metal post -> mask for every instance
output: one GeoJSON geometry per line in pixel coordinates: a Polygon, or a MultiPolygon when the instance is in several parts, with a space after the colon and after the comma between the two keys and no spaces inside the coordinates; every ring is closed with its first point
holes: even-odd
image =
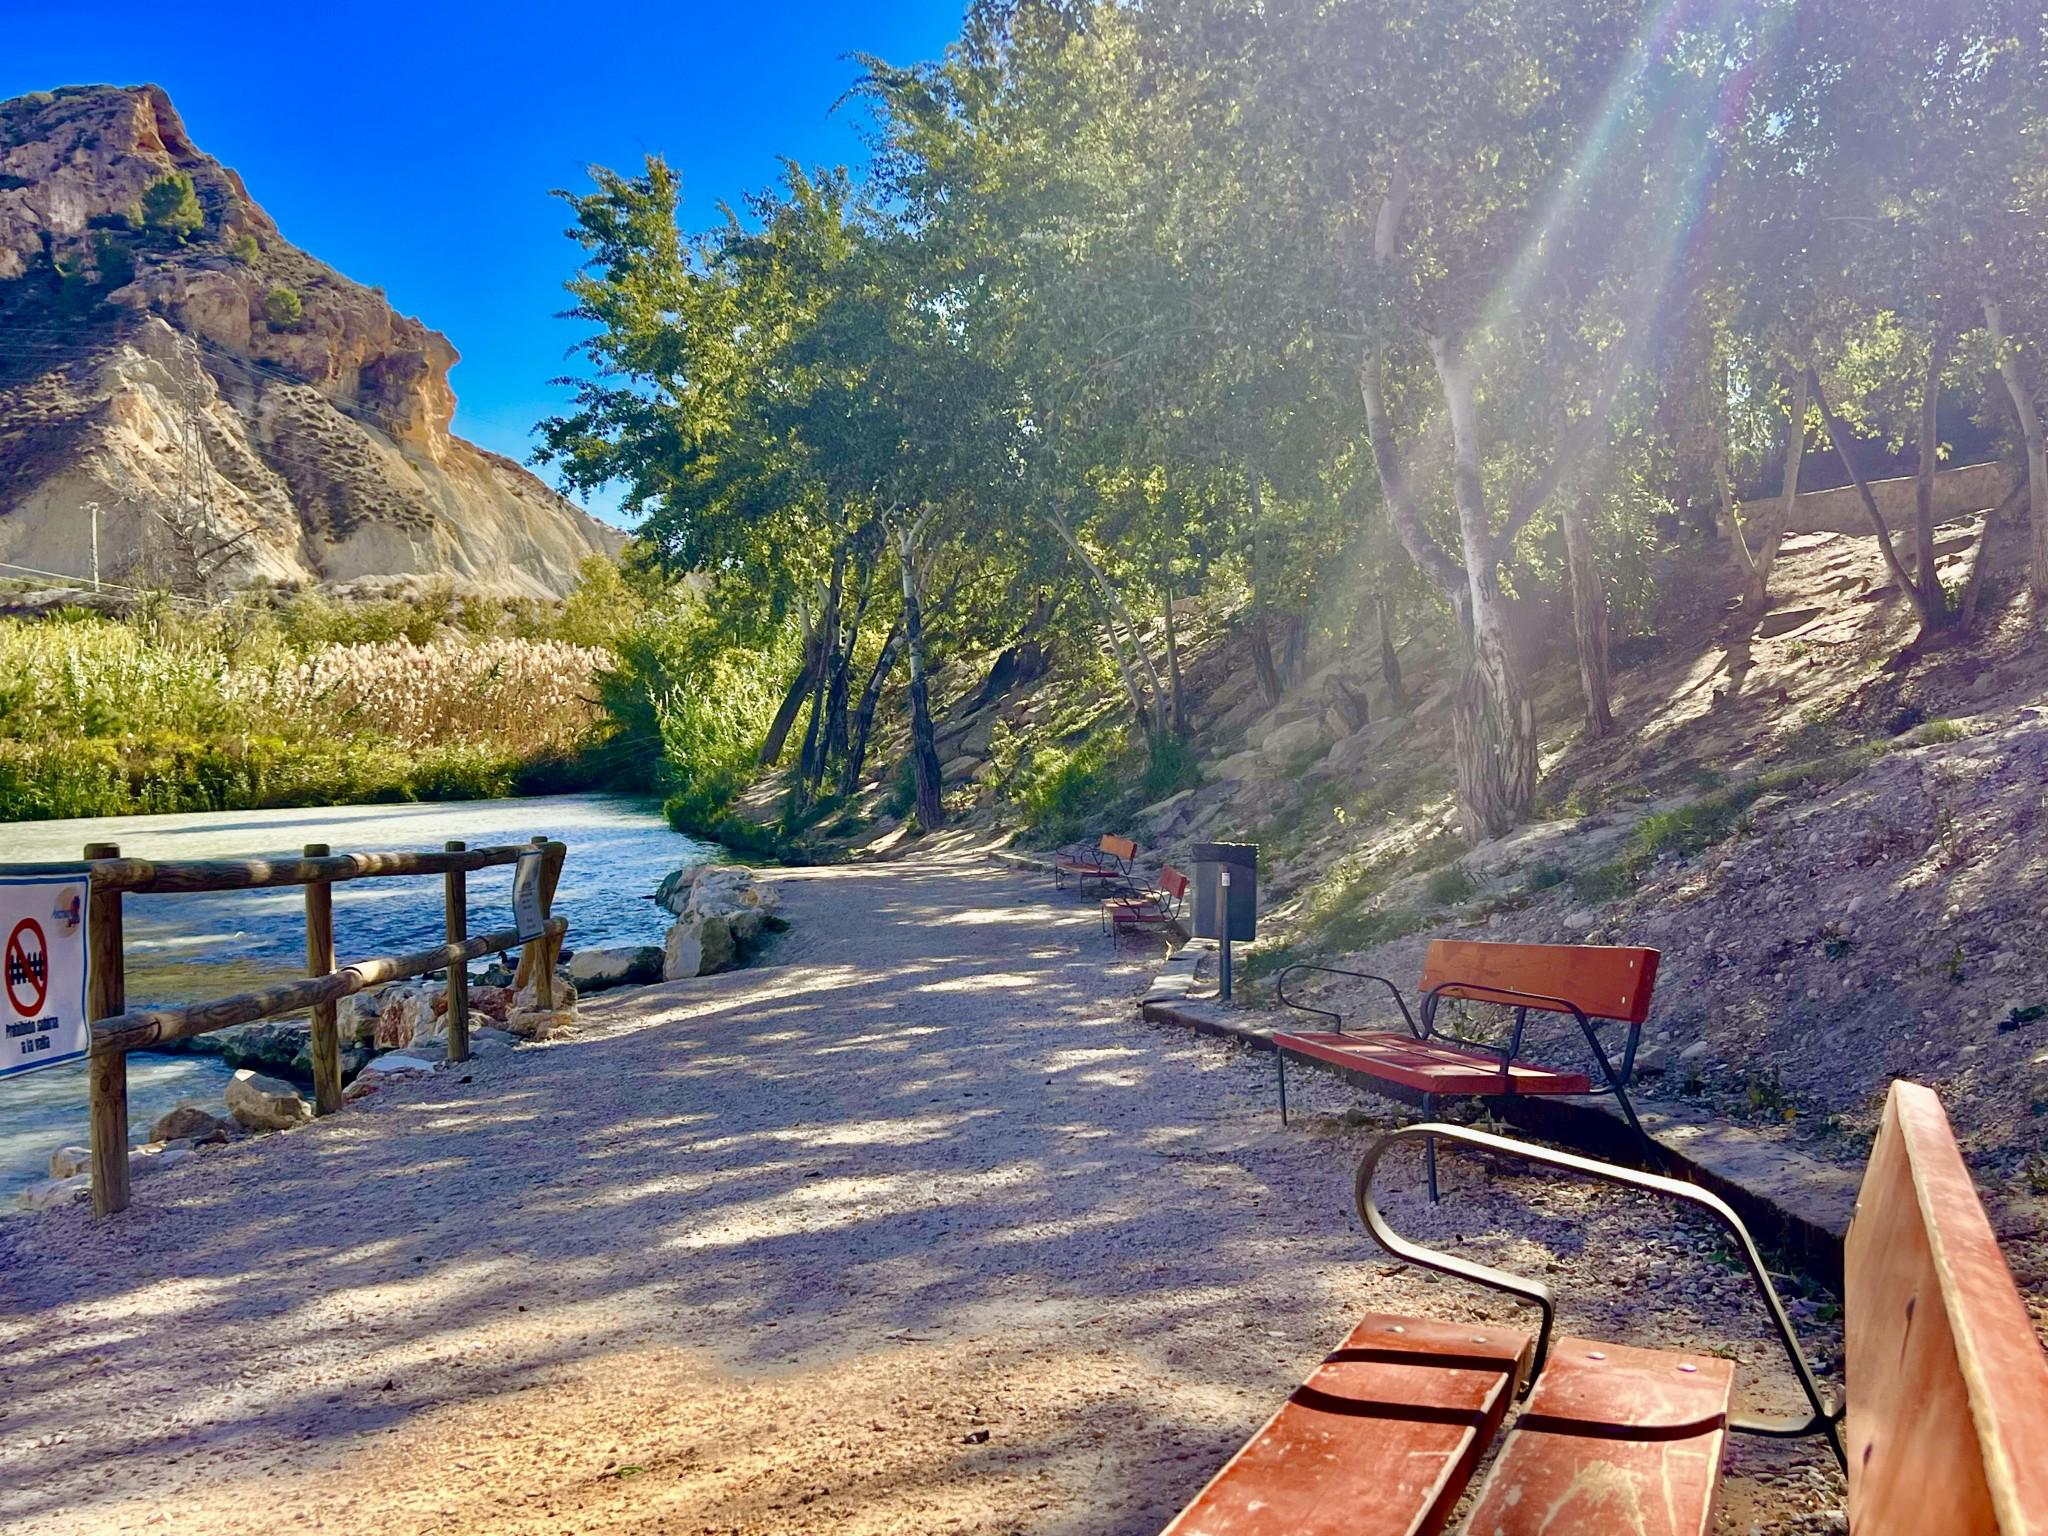
{"type": "Polygon", "coordinates": [[[90,514],[91,580],[92,590],[96,593],[101,591],[99,540],[99,524],[100,504],[95,500],[86,504],[90,514]]]}
{"type": "Polygon", "coordinates": [[[1233,981],[1232,948],[1230,931],[1231,879],[1230,870],[1226,867],[1218,871],[1219,887],[1219,1000],[1226,1003],[1232,1000],[1233,981]]]}

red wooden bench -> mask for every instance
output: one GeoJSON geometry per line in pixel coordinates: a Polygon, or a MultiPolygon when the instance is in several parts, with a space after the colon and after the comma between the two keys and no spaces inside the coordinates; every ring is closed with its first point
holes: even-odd
{"type": "Polygon", "coordinates": [[[1054,861],[1055,888],[1063,888],[1067,879],[1072,878],[1081,887],[1093,883],[1109,886],[1128,886],[1131,878],[1131,863],[1139,849],[1134,840],[1111,834],[1104,834],[1093,851],[1067,851],[1056,854],[1054,861]]]}
{"type": "Polygon", "coordinates": [[[1163,867],[1157,890],[1144,896],[1108,898],[1102,902],[1103,931],[1118,943],[1125,932],[1163,929],[1179,921],[1189,887],[1188,876],[1169,865],[1163,867]]]}
{"type": "Polygon", "coordinates": [[[1371,1234],[1395,1257],[1532,1302],[1540,1310],[1536,1331],[1370,1315],[1166,1528],[1174,1536],[1430,1536],[1444,1528],[1518,1396],[1521,1401],[1461,1527],[1468,1536],[1702,1536],[1709,1529],[1727,1434],[1823,1436],[1848,1473],[1850,1530],[1857,1536],[2044,1536],[2048,1531],[2048,1359],[2005,1264],[1936,1096],[1924,1086],[1894,1083],[1847,1241],[1845,1273],[1846,1418],[1823,1398],[1749,1234],[1724,1202],[1694,1186],[1454,1126],[1413,1125],[1378,1141],[1358,1169],[1357,1206],[1371,1234]],[[1732,1413],[1733,1365],[1712,1356],[1552,1336],[1555,1304],[1547,1285],[1415,1245],[1391,1232],[1372,1197],[1373,1174],[1390,1147],[1413,1136],[1436,1137],[1680,1200],[1705,1211],[1733,1237],[1811,1409],[1801,1420],[1755,1419],[1732,1413]]]}
{"type": "MultiPolygon", "coordinates": [[[[1286,1064],[1290,1054],[1333,1070],[1388,1082],[1419,1092],[1426,1117],[1439,1097],[1613,1094],[1632,1130],[1643,1135],[1627,1091],[1656,976],[1660,952],[1640,947],[1519,944],[1435,939],[1429,944],[1421,978],[1420,1010],[1413,1013],[1397,985],[1385,977],[1309,964],[1289,965],[1278,977],[1278,1000],[1287,1007],[1332,1021],[1331,1030],[1277,1032],[1271,1037],[1278,1062],[1281,1118],[1287,1120],[1286,1064]],[[1376,982],[1388,990],[1408,1026],[1405,1031],[1346,1031],[1342,1015],[1289,997],[1287,978],[1308,971],[1376,982]],[[1544,1066],[1523,1059],[1522,1049],[1530,1012],[1571,1015],[1582,1035],[1598,1079],[1579,1069],[1544,1066]],[[1507,1040],[1498,1044],[1454,1033],[1438,1023],[1439,1005],[1447,998],[1502,1005],[1515,1010],[1507,1040]],[[1617,1061],[1602,1041],[1599,1027],[1618,1022],[1628,1027],[1617,1061]]],[[[1430,1196],[1437,1196],[1433,1150],[1426,1159],[1430,1196]]]]}

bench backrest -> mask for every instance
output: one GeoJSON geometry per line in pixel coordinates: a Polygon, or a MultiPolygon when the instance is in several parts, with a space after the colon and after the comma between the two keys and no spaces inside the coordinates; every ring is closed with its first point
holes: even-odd
{"type": "Polygon", "coordinates": [[[1483,1004],[1500,1000],[1487,993],[1487,986],[1535,994],[1539,997],[1562,997],[1589,1018],[1616,1018],[1635,1025],[1651,1017],[1651,989],[1657,985],[1657,951],[1606,944],[1482,944],[1461,938],[1434,938],[1421,966],[1421,988],[1426,993],[1444,987],[1445,997],[1468,997],[1483,1004]]]}
{"type": "Polygon", "coordinates": [[[1168,865],[1163,867],[1160,878],[1160,889],[1163,895],[1173,901],[1178,902],[1184,898],[1188,889],[1189,881],[1187,876],[1172,866],[1168,865]]]}
{"type": "Polygon", "coordinates": [[[2003,1258],[1937,1096],[1922,1085],[1895,1080],[1862,1186],[1845,1249],[1845,1353],[1850,1524],[1859,1536],[1916,1536],[1937,1528],[1950,1536],[2040,1536],[2048,1531],[2048,1360],[2003,1258]]]}
{"type": "Polygon", "coordinates": [[[1134,858],[1138,851],[1138,846],[1133,840],[1112,834],[1105,834],[1099,839],[1098,850],[1109,857],[1126,862],[1134,858]]]}
{"type": "Polygon", "coordinates": [[[1425,994],[1443,986],[1443,996],[1495,1002],[1487,987],[1562,999],[1576,1005],[1586,1016],[1641,1024],[1648,1016],[1660,952],[1640,947],[1526,944],[1434,939],[1428,947],[1420,986],[1425,994]]]}

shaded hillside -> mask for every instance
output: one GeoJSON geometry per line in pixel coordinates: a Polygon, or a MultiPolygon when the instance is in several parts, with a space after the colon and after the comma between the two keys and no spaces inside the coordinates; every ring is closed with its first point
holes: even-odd
{"type": "Polygon", "coordinates": [[[149,87],[77,87],[0,103],[0,558],[16,573],[88,574],[95,504],[102,575],[118,582],[208,591],[255,581],[336,583],[423,574],[503,595],[561,596],[588,554],[617,551],[621,538],[552,492],[532,474],[449,433],[455,403],[447,375],[459,356],[447,339],[288,243],[232,172],[194,145],[163,91],[149,87]]]}

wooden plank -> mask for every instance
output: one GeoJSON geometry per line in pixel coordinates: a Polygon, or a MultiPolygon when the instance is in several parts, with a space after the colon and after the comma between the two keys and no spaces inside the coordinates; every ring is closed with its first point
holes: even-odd
{"type": "MultiPolygon", "coordinates": [[[[1434,939],[1428,947],[1420,986],[1425,993],[1447,983],[1463,982],[1565,999],[1592,1017],[1640,1023],[1647,1019],[1660,956],[1657,950],[1640,947],[1518,944],[1434,939]]],[[[1461,997],[1469,995],[1454,986],[1446,989],[1445,996],[1461,997]]],[[[1492,1000],[1481,989],[1468,994],[1479,1002],[1492,1000]]]]}
{"type": "MultiPolygon", "coordinates": [[[[432,973],[515,945],[520,937],[515,927],[472,938],[457,946],[441,946],[408,955],[359,961],[326,976],[288,983],[183,1008],[138,1010],[107,1019],[94,1025],[92,1054],[95,1060],[107,1054],[151,1047],[339,999],[388,982],[432,973]]],[[[567,926],[563,919],[550,919],[544,933],[558,941],[567,926]]]]}
{"type": "Polygon", "coordinates": [[[1114,835],[1103,835],[1098,846],[1102,852],[1115,860],[1128,861],[1134,858],[1139,850],[1135,841],[1125,837],[1114,835]]]}
{"type": "Polygon", "coordinates": [[[94,892],[183,893],[262,888],[327,881],[437,874],[453,869],[474,870],[513,863],[524,845],[501,845],[455,853],[443,851],[336,854],[320,859],[303,858],[157,862],[114,857],[82,865],[65,863],[0,863],[0,875],[80,872],[89,876],[94,892]]]}
{"type": "Polygon", "coordinates": [[[1441,1531],[1483,1451],[1495,1434],[1530,1354],[1528,1336],[1510,1329],[1376,1315],[1368,1316],[1167,1528],[1168,1536],[1430,1536],[1441,1531]]]}
{"type": "Polygon", "coordinates": [[[1464,1529],[1468,1536],[1559,1536],[1563,1533],[1599,1533],[1603,1536],[1703,1536],[1710,1528],[1724,1445],[1734,1368],[1725,1360],[1567,1338],[1557,1341],[1524,1409],[1490,1470],[1464,1529]]]}
{"type": "Polygon", "coordinates": [[[1850,1523],[1859,1536],[1922,1536],[1931,1510],[1940,1510],[1944,1536],[2041,1536],[2048,1531],[2048,1364],[1936,1095],[1920,1084],[1894,1081],[1847,1239],[1845,1343],[1850,1523]]]}
{"type": "MultiPolygon", "coordinates": [[[[311,1014],[311,1051],[316,1113],[322,1116],[339,1112],[342,1102],[337,1006],[333,1000],[314,1003],[311,1014]]],[[[324,882],[309,882],[305,887],[307,972],[310,977],[322,977],[333,971],[335,958],[331,884],[324,882]]],[[[303,850],[308,859],[325,858],[331,851],[326,843],[307,844],[303,850]]]]}
{"type": "MultiPolygon", "coordinates": [[[[470,1055],[469,1034],[468,971],[465,963],[449,966],[447,973],[447,1015],[446,1058],[451,1064],[466,1061],[470,1055]]],[[[450,870],[444,877],[445,939],[450,946],[459,946],[467,942],[466,874],[459,870],[450,870]]],[[[461,841],[449,841],[447,851],[460,852],[464,846],[461,841]]]]}
{"type": "MultiPolygon", "coordinates": [[[[104,1216],[126,1209],[130,1199],[127,1078],[124,1058],[102,1059],[95,1055],[87,1063],[94,1214],[104,1216]]],[[[91,890],[87,900],[88,1019],[95,1022],[121,1014],[125,1006],[125,968],[122,897],[120,890],[91,890]]],[[[114,844],[91,844],[84,849],[85,860],[118,859],[120,850],[114,844]]]]}
{"type": "Polygon", "coordinates": [[[1499,1059],[1435,1042],[1420,1041],[1404,1033],[1349,1034],[1332,1032],[1276,1033],[1275,1046],[1341,1070],[1398,1083],[1421,1092],[1454,1096],[1484,1096],[1508,1093],[1561,1095],[1588,1094],[1593,1088],[1585,1074],[1550,1069],[1521,1062],[1512,1063],[1504,1080],[1499,1059]]]}

